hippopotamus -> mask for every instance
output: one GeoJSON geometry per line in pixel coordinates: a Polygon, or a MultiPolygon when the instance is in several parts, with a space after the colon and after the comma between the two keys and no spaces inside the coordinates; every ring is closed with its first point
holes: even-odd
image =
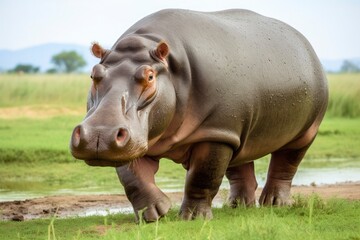
{"type": "Polygon", "coordinates": [[[203,217],[208,219],[212,217],[211,205],[225,174],[229,182],[230,188],[228,202],[233,208],[242,205],[248,206],[256,203],[255,191],[257,187],[253,161],[271,153],[266,183],[258,200],[260,205],[285,205],[291,202],[290,190],[293,178],[302,159],[316,136],[327,107],[328,95],[327,80],[319,60],[310,44],[302,34],[283,22],[246,10],[237,9],[214,12],[202,12],[186,10],[166,9],[152,14],[140,20],[123,33],[110,49],[105,49],[95,42],[91,48],[93,54],[101,60],[94,66],[91,74],[92,84],[87,101],[87,113],[83,121],[73,130],[70,146],[73,157],[84,160],[89,166],[110,166],[115,168],[137,218],[140,211],[145,221],[155,221],[166,214],[171,206],[170,200],[156,185],[154,177],[159,167],[159,160],[166,161],[171,160],[183,166],[187,170],[183,201],[179,213],[181,218],[186,220],[203,217]]]}

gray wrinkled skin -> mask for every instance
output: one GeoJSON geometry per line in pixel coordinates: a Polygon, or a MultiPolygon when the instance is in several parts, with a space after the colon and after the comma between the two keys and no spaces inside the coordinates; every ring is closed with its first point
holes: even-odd
{"type": "Polygon", "coordinates": [[[229,179],[230,185],[229,205],[233,206],[254,204],[257,185],[252,161],[271,153],[268,179],[258,202],[263,205],[284,205],[290,203],[290,186],[298,166],[315,137],[325,112],[328,99],[327,81],[320,63],[309,42],[296,30],[282,22],[245,10],[231,10],[209,13],[180,10],[164,10],[148,16],[138,22],[122,35],[109,51],[94,43],[93,54],[102,59],[92,72],[93,85],[89,94],[87,115],[81,124],[74,129],[70,147],[74,157],[85,160],[87,164],[98,166],[114,166],[137,215],[141,209],[146,221],[153,221],[166,214],[171,206],[169,199],[155,184],[154,176],[158,169],[160,158],[168,158],[183,165],[187,172],[183,203],[179,214],[185,220],[199,217],[212,218],[211,203],[218,190],[224,174],[229,179]]]}

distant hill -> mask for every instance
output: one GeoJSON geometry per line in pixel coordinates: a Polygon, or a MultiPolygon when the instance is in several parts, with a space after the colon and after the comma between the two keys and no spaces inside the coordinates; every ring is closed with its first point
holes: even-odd
{"type": "MultiPolygon", "coordinates": [[[[90,46],[85,46],[73,44],[49,43],[50,44],[45,44],[27,48],[13,51],[9,50],[0,50],[0,72],[8,70],[14,68],[18,64],[29,64],[40,67],[40,71],[44,72],[48,69],[55,67],[50,61],[52,56],[62,51],[67,51],[74,50],[83,56],[87,64],[82,70],[85,72],[89,72],[93,65],[95,65],[99,60],[94,57],[90,52],[90,46]]],[[[345,59],[338,59],[332,60],[322,59],[321,61],[325,70],[331,72],[335,72],[339,71],[344,60],[345,59]]],[[[347,59],[360,66],[360,56],[359,58],[347,59]]]]}
{"type": "Polygon", "coordinates": [[[85,60],[88,64],[81,70],[89,72],[92,66],[100,61],[92,55],[90,51],[90,46],[84,46],[80,45],[70,44],[48,43],[50,44],[45,44],[27,48],[13,51],[11,50],[0,50],[0,71],[5,71],[14,68],[18,64],[29,64],[40,67],[40,71],[44,72],[49,69],[54,67],[51,61],[52,56],[59,53],[63,51],[69,51],[73,50],[82,55],[85,60]]]}

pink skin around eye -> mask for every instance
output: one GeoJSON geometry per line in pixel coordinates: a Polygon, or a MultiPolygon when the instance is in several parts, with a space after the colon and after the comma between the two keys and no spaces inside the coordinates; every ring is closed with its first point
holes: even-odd
{"type": "Polygon", "coordinates": [[[155,78],[155,73],[153,69],[146,69],[145,72],[145,79],[150,82],[154,80],[155,78]]]}

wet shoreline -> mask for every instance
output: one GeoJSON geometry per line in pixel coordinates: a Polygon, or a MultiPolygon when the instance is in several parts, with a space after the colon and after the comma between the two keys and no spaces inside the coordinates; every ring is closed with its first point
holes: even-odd
{"type": "MultiPolygon", "coordinates": [[[[302,185],[308,186],[330,184],[334,184],[346,182],[355,182],[360,181],[360,168],[324,168],[302,169],[300,168],[294,178],[293,185],[301,186],[302,185]]],[[[119,187],[115,189],[113,188],[109,189],[101,187],[74,189],[62,189],[54,191],[41,191],[37,192],[31,191],[12,191],[0,189],[0,202],[15,201],[19,201],[29,199],[52,196],[85,195],[119,194],[124,194],[123,188],[119,182],[119,187]]],[[[167,193],[178,192],[182,192],[184,187],[184,181],[175,181],[172,179],[157,179],[160,189],[167,193]]],[[[265,185],[266,173],[257,175],[258,186],[261,188],[265,185]]],[[[225,177],[220,189],[228,189],[229,185],[227,180],[225,177]]]]}

